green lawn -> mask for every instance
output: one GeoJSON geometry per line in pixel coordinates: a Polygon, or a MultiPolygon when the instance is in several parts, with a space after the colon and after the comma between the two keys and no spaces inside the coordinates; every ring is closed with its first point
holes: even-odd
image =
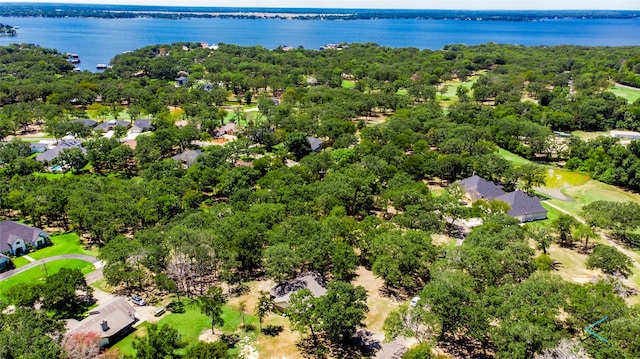
{"type": "Polygon", "coordinates": [[[621,97],[627,100],[627,102],[632,103],[639,99],[640,97],[640,89],[624,87],[617,85],[616,85],[611,89],[608,91],[611,92],[616,95],[616,96],[621,97]]]}
{"type": "Polygon", "coordinates": [[[582,207],[595,201],[604,201],[623,202],[630,201],[640,203],[640,195],[628,192],[614,186],[608,185],[598,181],[590,180],[582,185],[564,189],[561,191],[566,195],[574,199],[572,202],[555,199],[548,200],[552,203],[576,216],[580,217],[582,207]]]}
{"type": "Polygon", "coordinates": [[[62,268],[76,268],[81,270],[84,275],[95,270],[92,264],[81,260],[71,259],[67,259],[65,260],[57,260],[52,262],[46,263],[46,271],[45,269],[45,265],[40,265],[7,279],[0,281],[0,299],[6,299],[4,293],[11,287],[17,284],[24,283],[34,283],[42,280],[46,277],[46,273],[51,274],[57,273],[62,268]]]}
{"type": "Polygon", "coordinates": [[[71,171],[64,173],[58,173],[40,172],[33,174],[40,177],[43,177],[49,180],[56,180],[65,177],[73,176],[74,175],[71,171]]]}
{"type": "Polygon", "coordinates": [[[355,87],[355,84],[356,82],[352,80],[342,80],[341,86],[344,88],[351,88],[355,87]]]}
{"type": "Polygon", "coordinates": [[[87,250],[84,248],[77,234],[73,233],[51,236],[52,246],[37,250],[28,255],[36,260],[40,259],[65,254],[84,254],[93,256],[97,256],[97,249],[87,250]]]}
{"type": "Polygon", "coordinates": [[[531,161],[524,158],[501,148],[500,148],[498,152],[498,154],[507,160],[517,165],[523,165],[532,163],[531,161]]]}
{"type": "Polygon", "coordinates": [[[473,76],[469,78],[464,82],[457,80],[446,81],[447,91],[443,96],[438,92],[436,97],[441,99],[442,101],[452,103],[456,102],[458,99],[457,93],[457,89],[461,86],[467,87],[470,91],[468,96],[472,96],[471,88],[481,75],[487,72],[484,70],[478,72],[478,74],[473,76]]]}
{"type": "Polygon", "coordinates": [[[585,141],[588,141],[596,138],[602,136],[609,136],[609,132],[607,131],[594,131],[590,132],[584,131],[574,131],[570,133],[575,136],[576,136],[585,141]]]}
{"type": "Polygon", "coordinates": [[[28,264],[31,263],[30,261],[23,257],[16,257],[11,259],[15,267],[18,268],[28,264]]]}
{"type": "MultiPolygon", "coordinates": [[[[168,325],[178,330],[184,342],[189,343],[196,342],[203,331],[210,328],[211,324],[210,318],[200,312],[197,307],[187,305],[185,313],[171,313],[162,318],[158,323],[159,326],[168,325]]],[[[234,309],[228,306],[224,306],[222,316],[225,323],[222,328],[222,332],[229,334],[237,332],[242,322],[240,313],[234,309]]],[[[136,337],[144,336],[146,332],[147,323],[142,323],[137,330],[129,335],[114,346],[121,354],[131,355],[136,354],[131,345],[136,337]]],[[[247,325],[252,325],[255,329],[247,334],[253,336],[257,335],[258,327],[258,321],[257,317],[245,313],[245,321],[247,325]]],[[[221,327],[216,327],[215,332],[220,333],[221,327]]]]}

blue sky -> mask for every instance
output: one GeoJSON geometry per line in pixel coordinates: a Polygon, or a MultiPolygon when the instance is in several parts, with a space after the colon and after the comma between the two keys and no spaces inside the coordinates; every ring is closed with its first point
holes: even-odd
{"type": "MultiPolygon", "coordinates": [[[[454,1],[428,0],[320,0],[183,0],[179,1],[173,0],[9,0],[13,2],[44,2],[67,3],[120,4],[155,5],[194,6],[221,7],[280,7],[313,8],[374,8],[397,9],[530,9],[539,10],[582,9],[640,10],[640,0],[609,0],[605,1],[585,0],[540,0],[534,1],[512,0],[458,0],[454,1]]],[[[1,3],[6,0],[0,0],[1,3]]]]}

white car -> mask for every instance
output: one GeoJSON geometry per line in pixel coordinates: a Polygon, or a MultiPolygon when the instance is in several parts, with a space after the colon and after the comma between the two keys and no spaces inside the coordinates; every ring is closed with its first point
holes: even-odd
{"type": "Polygon", "coordinates": [[[410,304],[411,307],[415,307],[420,299],[420,297],[418,296],[416,296],[412,298],[410,304]]]}

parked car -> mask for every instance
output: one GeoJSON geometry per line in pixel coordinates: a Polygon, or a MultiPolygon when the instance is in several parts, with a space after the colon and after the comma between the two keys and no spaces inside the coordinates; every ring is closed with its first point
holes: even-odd
{"type": "Polygon", "coordinates": [[[411,298],[410,306],[413,307],[415,307],[420,299],[420,297],[418,296],[411,298]]]}
{"type": "Polygon", "coordinates": [[[133,295],[131,298],[132,302],[137,305],[140,306],[146,306],[147,304],[147,302],[138,295],[133,295]]]}

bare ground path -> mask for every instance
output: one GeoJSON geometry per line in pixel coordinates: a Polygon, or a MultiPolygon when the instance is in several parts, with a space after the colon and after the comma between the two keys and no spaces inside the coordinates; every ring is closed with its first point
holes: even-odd
{"type": "MultiPolygon", "coordinates": [[[[101,263],[96,257],[80,254],[63,254],[65,255],[60,255],[46,258],[35,261],[28,264],[22,267],[2,273],[0,275],[0,281],[21,273],[27,270],[52,261],[67,259],[73,259],[82,260],[94,264],[94,266],[99,267],[101,263]]],[[[94,281],[100,279],[102,271],[100,269],[100,278],[95,279],[94,281]]]]}
{"type": "MultiPolygon", "coordinates": [[[[640,264],[638,261],[640,260],[640,256],[636,253],[625,248],[614,241],[602,233],[598,233],[600,237],[607,241],[610,245],[614,247],[618,250],[626,255],[631,259],[634,266],[638,269],[640,269],[640,264]]],[[[545,203],[561,212],[572,216],[576,218],[581,224],[586,224],[585,220],[549,202],[545,203]]]]}

